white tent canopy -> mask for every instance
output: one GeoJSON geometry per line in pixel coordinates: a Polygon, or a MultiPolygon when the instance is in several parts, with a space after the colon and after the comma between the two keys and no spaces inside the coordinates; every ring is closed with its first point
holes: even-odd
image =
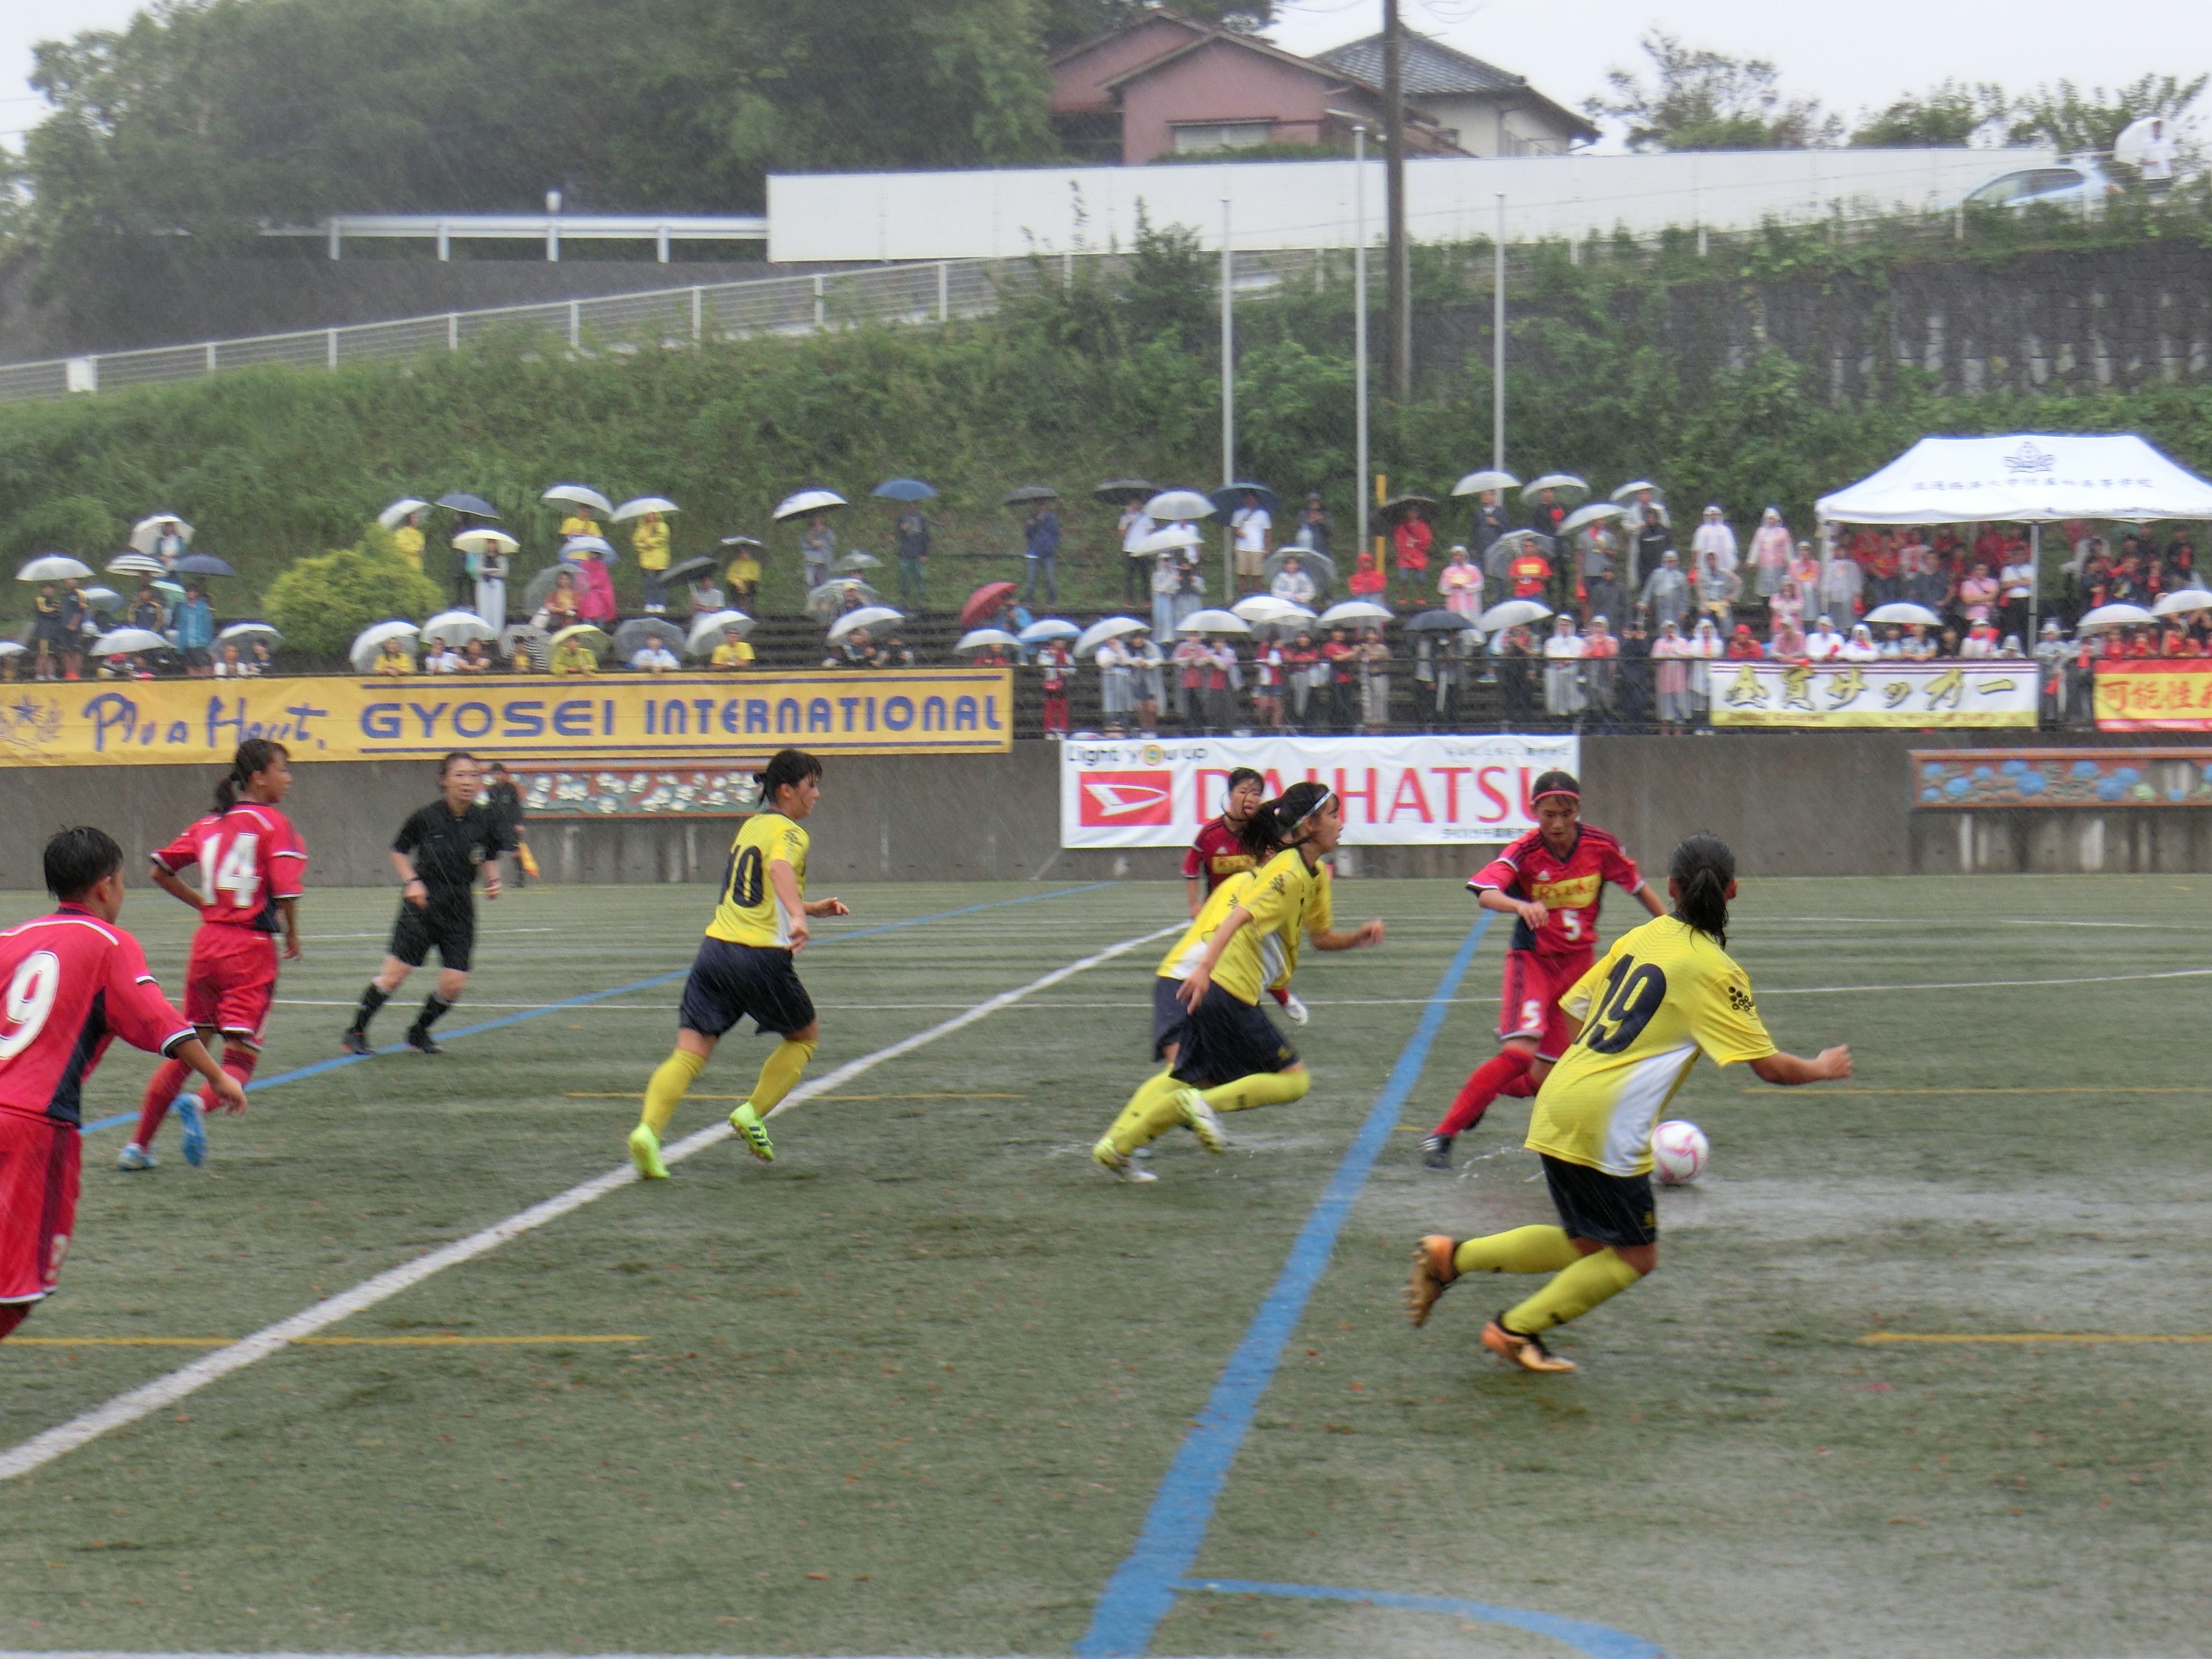
{"type": "Polygon", "coordinates": [[[1924,438],[1905,454],[1868,478],[1818,501],[1822,521],[1887,524],[1936,524],[1983,522],[2052,522],[2071,519],[2144,522],[2172,520],[2212,520],[2212,484],[2187,471],[2135,434],[2017,434],[1983,438],[1924,438]]]}

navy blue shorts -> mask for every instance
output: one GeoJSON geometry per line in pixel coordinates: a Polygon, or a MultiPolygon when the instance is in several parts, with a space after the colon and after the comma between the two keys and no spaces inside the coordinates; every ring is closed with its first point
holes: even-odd
{"type": "Polygon", "coordinates": [[[1212,984],[1182,1029],[1179,1059],[1172,1074],[1180,1081],[1200,1089],[1214,1087],[1250,1075],[1281,1072],[1297,1062],[1297,1056],[1271,1018],[1258,1007],[1243,1002],[1218,985],[1212,984]]]}
{"type": "Polygon", "coordinates": [[[1169,1044],[1182,1042],[1182,1029],[1188,1017],[1179,999],[1184,981],[1164,975],[1156,975],[1153,986],[1152,1058],[1162,1059],[1169,1044]]]}
{"type": "Polygon", "coordinates": [[[719,1038],[750,1014],[760,1031],[784,1036],[811,1026],[817,1018],[810,996],[798,978],[789,949],[747,945],[710,937],[703,939],[682,995],[678,1027],[719,1038]]]}
{"type": "Polygon", "coordinates": [[[1563,1227],[1571,1235],[1608,1245],[1631,1247],[1655,1243],[1658,1237],[1652,1188],[1648,1176],[1622,1176],[1540,1153],[1547,1183],[1563,1227]]]}

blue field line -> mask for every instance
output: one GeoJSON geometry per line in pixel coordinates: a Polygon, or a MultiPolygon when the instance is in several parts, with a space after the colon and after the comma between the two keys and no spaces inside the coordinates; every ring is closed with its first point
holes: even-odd
{"type": "Polygon", "coordinates": [[[1454,1598],[1342,1588],[1206,1578],[1185,1582],[1173,1587],[1181,1590],[1334,1601],[1445,1614],[1474,1620],[1509,1626],[1557,1640],[1595,1659],[1667,1659],[1663,1650],[1647,1639],[1607,1627],[1546,1613],[1454,1598]]]}
{"type": "Polygon", "coordinates": [[[1285,1265],[1177,1451],[1131,1553],[1110,1577],[1076,1653],[1086,1659],[1146,1654],[1158,1625],[1172,1607],[1178,1585],[1194,1569],[1221,1490],[1281,1355],[1329,1261],[1336,1238],[1415,1085],[1455,995],[1495,914],[1486,911],[1471,929],[1443,975],[1371,1110],[1298,1234],[1285,1265]]]}
{"type": "MultiPolygon", "coordinates": [[[[449,1042],[655,987],[684,977],[689,966],[609,989],[586,994],[441,1033],[441,1042],[449,1042]]],[[[1119,884],[1106,881],[969,906],[837,933],[810,942],[812,949],[978,912],[1057,898],[1119,884]]],[[[368,1056],[343,1054],[247,1084],[249,1092],[303,1080],[362,1062],[368,1056]]],[[[117,1115],[80,1126],[82,1135],[137,1122],[137,1112],[117,1115]]],[[[378,1049],[378,1056],[410,1052],[404,1042],[378,1049]]]]}

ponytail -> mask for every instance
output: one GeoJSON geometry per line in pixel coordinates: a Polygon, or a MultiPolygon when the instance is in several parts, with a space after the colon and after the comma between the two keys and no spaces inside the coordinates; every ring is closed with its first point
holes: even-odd
{"type": "Polygon", "coordinates": [[[240,790],[257,774],[266,771],[276,758],[289,758],[289,750],[283,744],[269,738],[253,738],[242,742],[235,751],[230,770],[216,785],[214,798],[216,812],[227,812],[237,804],[240,790]]]}
{"type": "Polygon", "coordinates": [[[1684,923],[1709,936],[1725,950],[1727,942],[1728,890],[1735,879],[1735,861],[1730,848],[1716,836],[1702,832],[1685,838],[1674,851],[1668,872],[1677,890],[1674,915],[1684,923]]]}
{"type": "Polygon", "coordinates": [[[1299,830],[1333,795],[1328,786],[1309,781],[1291,785],[1280,798],[1262,803],[1237,832],[1241,848],[1262,862],[1294,842],[1299,830]]]}

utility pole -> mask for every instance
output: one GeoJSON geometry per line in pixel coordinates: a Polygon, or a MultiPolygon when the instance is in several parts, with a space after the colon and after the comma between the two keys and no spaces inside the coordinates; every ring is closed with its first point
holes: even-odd
{"type": "MultiPolygon", "coordinates": [[[[1222,482],[1224,487],[1236,481],[1235,347],[1234,335],[1231,198],[1224,196],[1220,201],[1222,215],[1222,244],[1220,258],[1220,320],[1222,444],[1222,482]]],[[[1235,593],[1233,552],[1234,532],[1230,530],[1224,538],[1224,594],[1235,593]]],[[[1229,514],[1223,514],[1224,526],[1229,514]]]]}
{"type": "Polygon", "coordinates": [[[1369,388],[1367,235],[1364,190],[1367,127],[1354,124],[1354,262],[1355,358],[1357,535],[1354,551],[1366,548],[1368,539],[1369,388]]]}
{"type": "Polygon", "coordinates": [[[1505,193],[1497,192],[1497,221],[1494,252],[1493,349],[1493,468],[1502,471],[1505,465],[1505,380],[1506,330],[1505,193]]]}
{"type": "Polygon", "coordinates": [[[1408,255],[1406,238],[1404,100],[1402,81],[1402,32],[1398,0],[1383,0],[1383,89],[1386,160],[1388,240],[1387,259],[1389,386],[1391,399],[1401,405],[1412,401],[1412,329],[1408,255]]]}

